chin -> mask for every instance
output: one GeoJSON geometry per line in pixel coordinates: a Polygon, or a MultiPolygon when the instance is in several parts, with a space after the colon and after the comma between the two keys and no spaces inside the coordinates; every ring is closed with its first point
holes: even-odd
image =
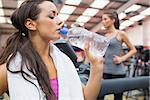
{"type": "Polygon", "coordinates": [[[54,41],[60,39],[61,38],[60,34],[59,36],[54,37],[53,41],[54,39],[54,41]]]}
{"type": "Polygon", "coordinates": [[[110,27],[108,27],[106,25],[105,30],[106,30],[110,27]]]}

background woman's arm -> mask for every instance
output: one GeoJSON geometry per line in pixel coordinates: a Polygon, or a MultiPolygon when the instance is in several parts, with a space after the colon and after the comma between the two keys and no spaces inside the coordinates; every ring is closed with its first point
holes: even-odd
{"type": "Polygon", "coordinates": [[[121,43],[125,43],[129,49],[129,52],[124,55],[121,56],[117,56],[115,54],[113,60],[115,64],[119,64],[123,62],[124,61],[125,61],[136,53],[136,48],[134,46],[129,40],[125,32],[121,31],[120,32],[118,36],[119,40],[123,42],[121,43]]]}
{"type": "Polygon", "coordinates": [[[131,42],[131,40],[130,42],[126,34],[125,33],[121,33],[122,41],[126,44],[129,49],[129,52],[123,56],[123,60],[125,61],[126,60],[130,57],[132,56],[137,52],[135,47],[131,42]]]}

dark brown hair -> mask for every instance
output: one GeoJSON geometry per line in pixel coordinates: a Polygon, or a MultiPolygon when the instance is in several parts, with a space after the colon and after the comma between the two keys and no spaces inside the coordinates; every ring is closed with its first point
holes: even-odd
{"type": "Polygon", "coordinates": [[[27,0],[23,2],[20,7],[15,10],[11,17],[11,19],[13,26],[19,31],[11,35],[8,39],[6,43],[6,46],[3,52],[0,57],[0,65],[6,63],[7,63],[7,70],[11,71],[10,72],[15,74],[20,73],[23,77],[23,78],[37,87],[34,83],[33,83],[27,78],[33,78],[32,76],[27,73],[23,70],[24,64],[28,70],[29,71],[35,76],[39,84],[41,89],[45,94],[47,99],[49,99],[53,100],[56,98],[55,94],[50,85],[49,77],[47,68],[46,67],[46,66],[40,57],[40,56],[33,47],[32,43],[30,38],[31,36],[28,31],[28,29],[24,24],[27,18],[29,18],[33,20],[37,20],[38,18],[38,16],[41,11],[41,10],[38,5],[45,1],[51,1],[49,0],[27,0]],[[19,71],[14,71],[10,70],[9,65],[12,60],[12,58],[13,60],[18,52],[21,55],[22,59],[21,63],[21,67],[19,71]]]}
{"type": "Polygon", "coordinates": [[[107,10],[103,12],[105,13],[103,14],[107,14],[110,19],[114,19],[115,20],[114,25],[116,29],[119,29],[120,24],[117,12],[113,10],[107,10]]]}

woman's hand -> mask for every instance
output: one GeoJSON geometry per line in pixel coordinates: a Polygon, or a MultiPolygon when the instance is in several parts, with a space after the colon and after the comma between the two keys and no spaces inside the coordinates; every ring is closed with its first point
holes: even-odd
{"type": "Polygon", "coordinates": [[[89,49],[91,45],[92,44],[88,42],[88,43],[85,44],[85,50],[84,48],[85,52],[86,56],[87,56],[90,62],[90,63],[94,65],[99,63],[103,63],[103,57],[97,57],[92,54],[89,50],[89,49]]]}
{"type": "Polygon", "coordinates": [[[119,64],[123,62],[124,61],[123,57],[117,56],[115,54],[113,60],[115,64],[119,64]]]}
{"type": "Polygon", "coordinates": [[[103,57],[98,57],[93,55],[89,50],[89,49],[91,45],[92,44],[88,42],[88,43],[85,44],[85,50],[84,48],[86,56],[90,62],[91,66],[100,67],[101,67],[102,70],[103,68],[104,67],[100,65],[102,65],[104,61],[103,57]]]}

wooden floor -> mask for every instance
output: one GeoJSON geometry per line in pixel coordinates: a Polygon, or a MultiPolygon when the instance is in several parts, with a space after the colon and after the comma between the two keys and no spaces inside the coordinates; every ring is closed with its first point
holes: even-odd
{"type": "MultiPolygon", "coordinates": [[[[144,97],[142,96],[134,96],[126,98],[126,96],[123,96],[123,100],[144,100],[144,97]]],[[[114,96],[112,95],[107,95],[104,100],[114,100],[114,96]]]]}

